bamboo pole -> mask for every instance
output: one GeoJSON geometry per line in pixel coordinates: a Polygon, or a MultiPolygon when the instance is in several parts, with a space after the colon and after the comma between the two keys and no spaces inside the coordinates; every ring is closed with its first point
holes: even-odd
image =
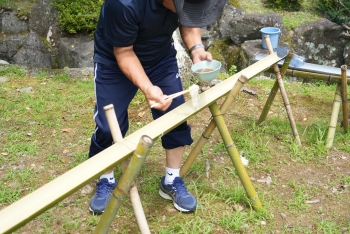
{"type": "Polygon", "coordinates": [[[340,107],[341,99],[341,95],[340,91],[341,89],[341,85],[342,84],[338,83],[336,89],[334,97],[333,105],[330,123],[329,126],[329,128],[327,136],[326,148],[328,148],[328,149],[332,147],[335,133],[337,121],[338,116],[340,107]]]}
{"type": "MultiPolygon", "coordinates": [[[[138,191],[135,183],[131,186],[130,193],[130,198],[140,230],[142,234],[150,234],[149,226],[148,225],[143,209],[138,191]]],[[[114,110],[114,106],[115,105],[111,104],[104,107],[105,114],[107,119],[108,123],[114,143],[119,142],[123,140],[122,133],[121,133],[117,118],[116,119],[116,114],[114,110]]],[[[122,162],[122,171],[124,172],[128,165],[129,161],[130,160],[126,159],[122,162]]],[[[106,218],[106,216],[102,216],[100,222],[104,222],[101,220],[106,218]]]]}
{"type": "Polygon", "coordinates": [[[347,132],[349,127],[348,106],[348,102],[347,83],[347,67],[346,65],[342,65],[341,68],[341,74],[342,80],[341,84],[342,92],[341,91],[342,96],[342,100],[343,118],[343,124],[345,132],[347,132]]]}
{"type": "MultiPolygon", "coordinates": [[[[336,83],[341,83],[342,81],[342,77],[337,75],[332,75],[317,73],[302,71],[297,70],[293,69],[287,69],[285,73],[285,76],[296,77],[304,79],[311,79],[315,80],[324,81],[329,84],[336,83]]],[[[270,68],[263,72],[274,73],[274,69],[272,68],[270,68]]],[[[347,78],[346,81],[347,84],[350,84],[350,78],[347,78]]]]}
{"type": "Polygon", "coordinates": [[[139,173],[149,151],[153,144],[153,140],[147,135],[142,136],[138,145],[132,157],[128,166],[125,171],[122,175],[115,190],[114,190],[110,200],[96,228],[94,233],[98,234],[107,233],[109,228],[117,213],[123,201],[127,195],[129,190],[133,184],[138,173],[139,173]]]}
{"type": "Polygon", "coordinates": [[[232,161],[239,177],[252,204],[253,208],[257,211],[259,211],[262,209],[262,205],[258,196],[254,188],[242,162],[237,149],[234,144],[231,137],[221,112],[216,102],[215,102],[209,106],[209,108],[212,114],[217,127],[224,142],[225,146],[232,161]]]}
{"type": "MultiPolygon", "coordinates": [[[[201,136],[186,159],[180,170],[180,176],[183,177],[187,174],[196,157],[198,156],[201,150],[206,143],[210,137],[216,126],[216,122],[212,119],[204,131],[201,136]]],[[[247,77],[243,75],[241,75],[233,87],[228,95],[225,99],[220,109],[221,113],[226,113],[226,112],[234,100],[234,99],[238,94],[246,82],[247,81],[247,77]]]]}
{"type": "MultiPolygon", "coordinates": [[[[265,121],[267,115],[269,111],[275,97],[277,93],[279,88],[279,84],[278,79],[276,79],[276,80],[271,90],[268,98],[265,104],[261,114],[257,122],[258,125],[265,121]]],[[[284,75],[294,54],[293,52],[289,52],[281,68],[281,70],[280,72],[282,79],[284,75]]],[[[275,73],[277,77],[278,73],[273,69],[272,69],[275,73]]]]}
{"type": "MultiPolygon", "coordinates": [[[[284,103],[287,113],[289,120],[293,133],[298,145],[301,146],[301,142],[299,136],[294,119],[292,112],[292,111],[286,92],[280,72],[279,68],[277,64],[274,64],[273,67],[276,74],[276,78],[278,82],[280,90],[284,103]]],[[[270,54],[274,53],[272,47],[268,34],[264,38],[266,42],[267,47],[270,54]]]]}

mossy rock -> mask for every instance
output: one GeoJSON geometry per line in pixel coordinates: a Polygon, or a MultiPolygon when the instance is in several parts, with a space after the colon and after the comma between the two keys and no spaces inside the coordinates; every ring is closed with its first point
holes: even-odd
{"type": "Polygon", "coordinates": [[[212,55],[214,60],[215,59],[222,62],[223,69],[228,70],[232,65],[236,66],[238,70],[240,70],[245,67],[243,63],[242,65],[242,61],[245,61],[244,57],[244,53],[242,51],[240,47],[233,45],[231,40],[229,39],[223,39],[225,40],[220,40],[216,41],[212,44],[208,50],[212,55]]]}

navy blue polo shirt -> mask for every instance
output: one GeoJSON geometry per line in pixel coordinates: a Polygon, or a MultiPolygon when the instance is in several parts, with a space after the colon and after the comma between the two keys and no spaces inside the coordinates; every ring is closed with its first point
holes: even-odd
{"type": "Polygon", "coordinates": [[[154,0],[106,0],[101,9],[98,25],[94,35],[94,62],[110,65],[117,66],[116,60],[113,51],[113,47],[125,47],[133,45],[133,49],[143,66],[151,66],[159,62],[170,53],[174,52],[172,36],[173,33],[179,25],[178,17],[177,15],[154,0]]]}

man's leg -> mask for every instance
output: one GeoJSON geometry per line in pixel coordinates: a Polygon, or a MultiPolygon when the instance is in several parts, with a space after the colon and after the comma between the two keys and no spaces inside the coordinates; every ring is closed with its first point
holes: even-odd
{"type": "MultiPolygon", "coordinates": [[[[111,135],[109,127],[103,108],[105,105],[113,104],[115,109],[119,125],[123,136],[125,135],[128,128],[128,122],[127,109],[130,102],[136,93],[137,89],[121,72],[112,67],[110,67],[100,64],[95,64],[95,84],[96,102],[94,118],[96,124],[96,128],[91,139],[89,157],[92,157],[113,144],[113,139],[111,135]]],[[[108,203],[113,190],[116,186],[114,175],[114,171],[110,170],[101,175],[97,184],[96,185],[96,192],[90,201],[89,210],[97,214],[103,213],[108,203]]]]}
{"type": "Polygon", "coordinates": [[[182,158],[183,152],[184,154],[185,147],[177,147],[177,148],[166,150],[166,176],[162,177],[159,193],[161,197],[166,198],[164,199],[172,200],[174,205],[177,210],[184,212],[188,212],[196,210],[197,203],[196,198],[189,192],[187,190],[182,179],[179,174],[181,165],[182,158]]]}
{"type": "MultiPolygon", "coordinates": [[[[159,193],[162,197],[173,201],[175,208],[183,212],[195,211],[197,203],[195,198],[192,194],[188,192],[182,180],[179,175],[183,154],[185,149],[184,145],[190,145],[193,141],[190,132],[190,128],[185,121],[173,130],[162,137],[162,145],[165,149],[166,153],[166,175],[161,180],[159,193]]],[[[180,76],[178,72],[178,66],[175,58],[169,57],[152,69],[146,71],[150,78],[152,83],[162,89],[163,93],[169,95],[183,90],[180,76]]],[[[152,109],[153,118],[156,119],[180,105],[184,103],[185,100],[183,96],[175,98],[169,108],[165,112],[154,109],[152,109]]]]}

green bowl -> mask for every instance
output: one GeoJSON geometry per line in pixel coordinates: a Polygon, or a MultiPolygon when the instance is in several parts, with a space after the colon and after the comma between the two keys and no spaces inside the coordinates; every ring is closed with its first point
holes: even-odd
{"type": "Polygon", "coordinates": [[[221,67],[221,63],[219,61],[215,60],[210,61],[204,60],[206,61],[202,61],[195,64],[191,67],[192,72],[197,76],[199,80],[206,82],[213,80],[218,74],[221,67]]]}

